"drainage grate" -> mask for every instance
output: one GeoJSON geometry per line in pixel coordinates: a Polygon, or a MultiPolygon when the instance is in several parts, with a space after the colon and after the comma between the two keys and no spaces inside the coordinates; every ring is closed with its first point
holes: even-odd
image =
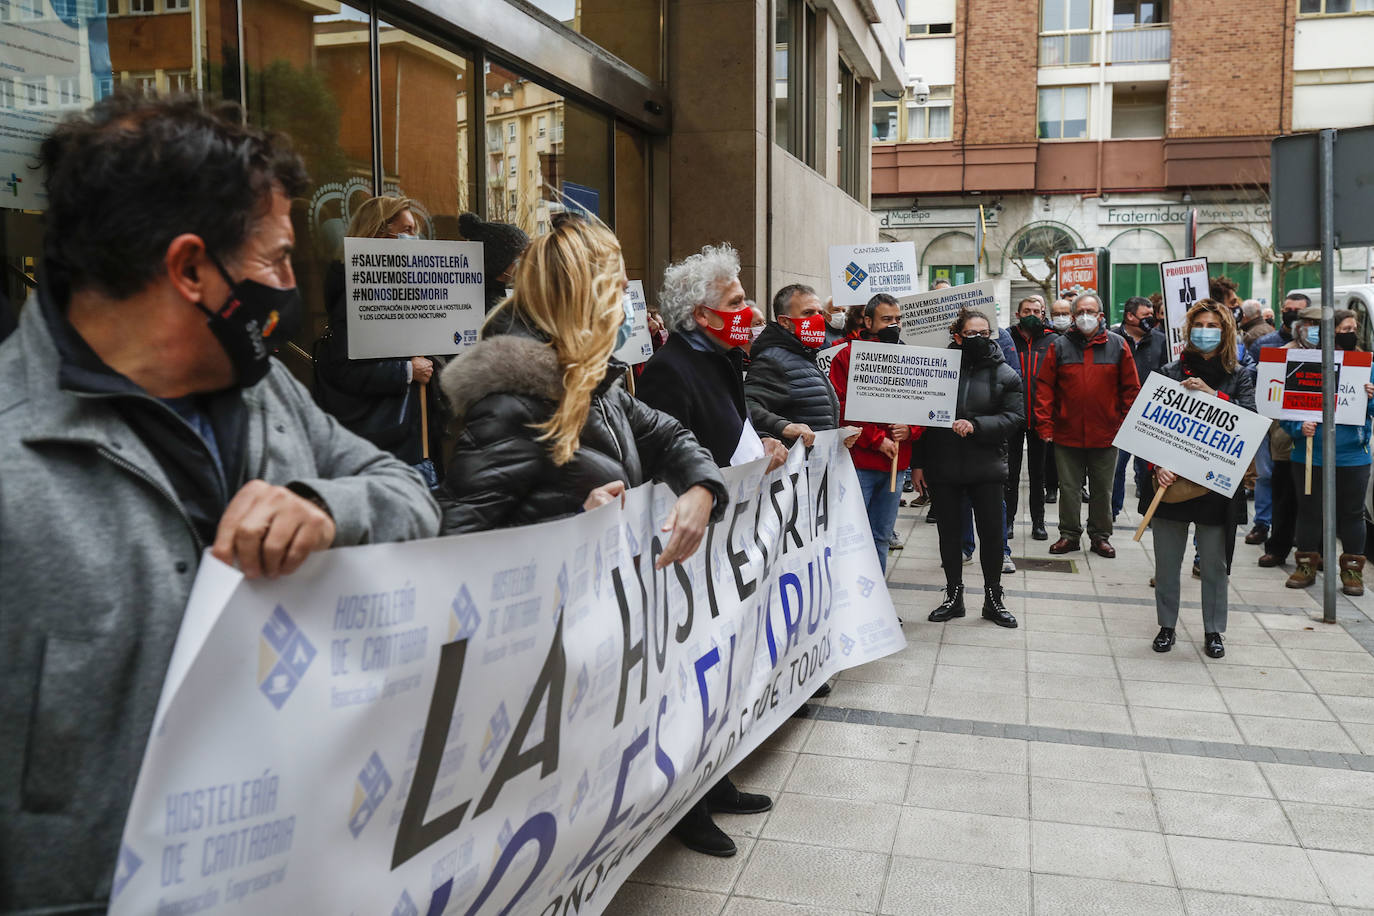
{"type": "Polygon", "coordinates": [[[1077,573],[1076,565],[1073,560],[1048,558],[1044,557],[1012,557],[1019,571],[1027,571],[1065,573],[1077,573]]]}

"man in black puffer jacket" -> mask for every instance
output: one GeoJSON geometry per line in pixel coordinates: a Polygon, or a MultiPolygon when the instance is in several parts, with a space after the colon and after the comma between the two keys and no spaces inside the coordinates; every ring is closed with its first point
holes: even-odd
{"type": "Polygon", "coordinates": [[[778,291],[772,302],[773,321],[752,345],[750,367],[745,382],[745,396],[751,421],[760,434],[775,437],[789,444],[800,438],[809,447],[816,431],[838,428],[839,403],[826,375],[816,366],[816,353],[825,343],[826,319],[821,301],[811,287],[792,283],[778,291]]]}

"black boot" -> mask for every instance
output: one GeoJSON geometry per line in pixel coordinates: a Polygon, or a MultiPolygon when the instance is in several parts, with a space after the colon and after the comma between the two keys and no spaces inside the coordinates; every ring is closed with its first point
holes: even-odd
{"type": "Polygon", "coordinates": [[[772,800],[766,795],[742,792],[735,786],[727,775],[719,781],[706,795],[705,801],[711,813],[746,814],[757,814],[769,811],[772,807],[772,800]]]}
{"type": "Polygon", "coordinates": [[[1161,653],[1169,652],[1176,642],[1175,628],[1171,627],[1161,627],[1157,635],[1152,642],[1152,647],[1154,651],[1161,653]]]}
{"type": "Polygon", "coordinates": [[[1217,632],[1205,633],[1205,643],[1204,652],[1209,658],[1218,659],[1224,657],[1225,652],[1222,635],[1217,632]]]}
{"type": "Polygon", "coordinates": [[[715,824],[711,817],[707,802],[703,799],[689,809],[685,816],[671,829],[671,834],[689,849],[701,853],[718,857],[729,857],[736,854],[737,848],[733,840],[715,824]]]}
{"type": "Polygon", "coordinates": [[[966,613],[964,603],[964,588],[961,584],[956,586],[947,586],[945,592],[945,599],[928,617],[929,622],[943,622],[956,618],[964,617],[966,613]]]}
{"type": "Polygon", "coordinates": [[[1003,590],[1000,586],[987,586],[984,590],[985,594],[982,612],[982,617],[991,621],[1000,626],[1007,628],[1016,628],[1018,624],[1017,620],[1006,608],[1003,602],[1003,590]]]}

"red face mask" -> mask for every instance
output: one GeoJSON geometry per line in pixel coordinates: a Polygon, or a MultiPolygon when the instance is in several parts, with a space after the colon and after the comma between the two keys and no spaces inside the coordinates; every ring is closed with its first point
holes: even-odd
{"type": "Polygon", "coordinates": [[[718,339],[728,348],[740,347],[749,344],[752,339],[750,328],[753,316],[752,310],[746,306],[734,311],[723,311],[706,307],[705,308],[724,322],[721,328],[713,328],[708,325],[701,327],[704,331],[718,339]]]}
{"type": "Polygon", "coordinates": [[[825,316],[818,314],[791,319],[794,332],[803,345],[809,348],[821,348],[825,342],[825,331],[827,324],[825,316]]]}

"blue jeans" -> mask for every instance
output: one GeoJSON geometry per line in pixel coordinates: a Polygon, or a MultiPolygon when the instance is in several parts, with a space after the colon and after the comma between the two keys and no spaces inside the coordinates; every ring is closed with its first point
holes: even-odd
{"type": "MultiPolygon", "coordinates": [[[[975,552],[976,546],[974,522],[974,516],[972,504],[966,499],[963,504],[964,521],[963,536],[963,550],[965,555],[971,555],[975,552]]],[[[1011,556],[1010,546],[1005,537],[1006,523],[1006,504],[1004,499],[1003,506],[1002,529],[1004,533],[1003,540],[1003,554],[1007,557],[1011,556]]]]}
{"type": "MultiPolygon", "coordinates": [[[[1125,470],[1128,462],[1131,458],[1130,454],[1119,450],[1113,486],[1112,501],[1112,516],[1114,521],[1124,507],[1125,491],[1125,470]]],[[[1148,471],[1147,464],[1143,459],[1136,457],[1134,461],[1134,479],[1138,492],[1144,492],[1144,481],[1148,471]]]]}
{"type": "Polygon", "coordinates": [[[855,469],[867,510],[871,532],[881,568],[885,572],[890,539],[893,532],[899,506],[900,492],[890,492],[890,471],[855,469]]]}
{"type": "Polygon", "coordinates": [[[1273,487],[1272,482],[1274,467],[1272,457],[1270,453],[1268,439],[1261,443],[1255,459],[1257,474],[1255,489],[1254,524],[1267,529],[1271,527],[1273,504],[1273,487]]]}

